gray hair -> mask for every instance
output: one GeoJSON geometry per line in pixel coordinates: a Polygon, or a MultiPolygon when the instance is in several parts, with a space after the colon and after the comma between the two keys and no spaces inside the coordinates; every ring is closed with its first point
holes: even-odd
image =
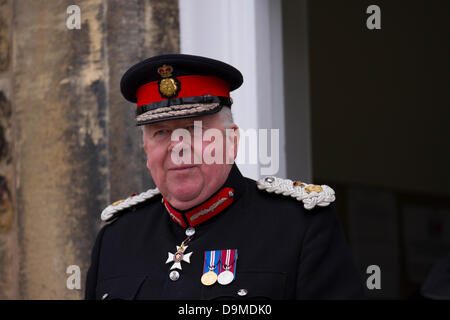
{"type": "Polygon", "coordinates": [[[234,121],[232,113],[231,108],[226,106],[223,106],[219,113],[218,113],[224,127],[225,128],[231,128],[231,127],[234,123],[234,121]]]}

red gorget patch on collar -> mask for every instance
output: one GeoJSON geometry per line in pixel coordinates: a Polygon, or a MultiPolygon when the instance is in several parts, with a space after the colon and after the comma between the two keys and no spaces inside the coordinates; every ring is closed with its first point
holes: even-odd
{"type": "MultiPolygon", "coordinates": [[[[232,188],[226,187],[221,190],[214,196],[202,204],[186,212],[185,215],[187,219],[190,226],[195,226],[215,216],[226,208],[233,203],[234,195],[234,189],[232,188]]],[[[163,201],[168,213],[172,219],[182,227],[186,228],[187,226],[182,214],[173,208],[165,198],[163,201]]]]}

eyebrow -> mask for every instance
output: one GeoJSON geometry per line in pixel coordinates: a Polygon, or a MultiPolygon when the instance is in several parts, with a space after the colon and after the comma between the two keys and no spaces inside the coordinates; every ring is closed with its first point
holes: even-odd
{"type": "Polygon", "coordinates": [[[193,124],[193,120],[186,120],[176,126],[168,125],[168,124],[163,122],[159,122],[152,124],[149,125],[149,129],[152,130],[157,130],[170,128],[168,129],[174,129],[181,128],[188,124],[193,124]]]}
{"type": "Polygon", "coordinates": [[[152,131],[153,130],[157,130],[168,126],[164,126],[164,124],[160,123],[155,123],[153,124],[148,125],[148,129],[152,131]]]}

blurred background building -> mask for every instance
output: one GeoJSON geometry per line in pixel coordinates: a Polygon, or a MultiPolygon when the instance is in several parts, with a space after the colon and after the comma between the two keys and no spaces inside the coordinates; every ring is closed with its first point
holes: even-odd
{"type": "MultiPolygon", "coordinates": [[[[153,186],[141,147],[140,132],[134,125],[134,106],[123,99],[119,90],[120,76],[133,64],[152,55],[177,52],[204,55],[231,63],[244,73],[244,85],[233,95],[235,120],[243,129],[280,128],[280,167],[277,176],[331,185],[337,192],[337,210],[363,279],[368,277],[366,270],[369,265],[379,265],[381,270],[381,290],[367,290],[368,297],[376,299],[407,299],[416,292],[434,263],[450,253],[450,134],[449,1],[423,1],[241,0],[102,0],[64,1],[0,0],[0,299],[82,299],[90,251],[100,225],[100,213],[105,206],[132,193],[144,191],[153,186]],[[368,6],[376,4],[381,9],[381,29],[369,30],[366,25],[368,6]],[[69,265],[78,265],[81,271],[81,289],[69,290],[66,285],[69,265]],[[67,29],[67,9],[71,4],[80,7],[80,29],[67,29]]],[[[246,175],[258,179],[263,163],[239,166],[246,175]]]]}

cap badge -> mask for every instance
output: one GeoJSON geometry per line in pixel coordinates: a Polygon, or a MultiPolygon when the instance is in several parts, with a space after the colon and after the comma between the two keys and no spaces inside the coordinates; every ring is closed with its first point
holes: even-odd
{"type": "Polygon", "coordinates": [[[165,78],[170,77],[172,76],[173,68],[174,67],[170,66],[164,64],[164,65],[159,68],[158,67],[158,72],[161,76],[161,77],[165,78]]]}
{"type": "Polygon", "coordinates": [[[164,65],[158,68],[158,72],[162,78],[159,82],[159,91],[162,97],[165,98],[169,98],[173,97],[177,95],[180,89],[180,83],[176,78],[172,78],[173,67],[169,65],[164,65]]]}

